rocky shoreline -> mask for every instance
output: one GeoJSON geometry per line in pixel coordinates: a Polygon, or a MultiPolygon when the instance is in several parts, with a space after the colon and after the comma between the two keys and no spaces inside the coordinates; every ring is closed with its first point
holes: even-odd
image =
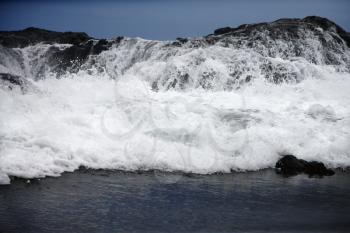
{"type": "Polygon", "coordinates": [[[56,177],[51,176],[35,178],[29,178],[10,176],[11,184],[17,181],[24,182],[29,184],[37,182],[43,179],[59,179],[67,174],[84,174],[102,176],[129,175],[144,175],[148,176],[152,175],[166,177],[177,177],[176,180],[180,177],[192,178],[205,177],[213,177],[243,175],[256,174],[268,172],[273,172],[278,176],[286,179],[298,176],[311,178],[322,178],[335,175],[337,173],[350,175],[350,168],[341,169],[343,168],[330,169],[326,168],[322,163],[313,161],[309,164],[316,164],[314,168],[316,170],[308,170],[311,168],[305,168],[305,162],[307,161],[302,160],[298,161],[295,157],[291,159],[290,156],[283,156],[276,164],[276,168],[268,168],[255,171],[232,171],[229,173],[217,172],[208,174],[188,173],[180,171],[164,171],[155,169],[130,171],[115,169],[95,169],[82,166],[78,169],[71,172],[65,172],[56,177]],[[302,161],[303,164],[297,164],[302,161]]]}
{"type": "Polygon", "coordinates": [[[282,19],[267,23],[243,25],[236,28],[227,27],[215,30],[213,34],[197,38],[178,38],[174,41],[155,41],[133,38],[95,39],[84,33],[56,32],[34,28],[28,28],[20,31],[0,32],[0,83],[7,106],[4,107],[8,124],[4,138],[9,151],[2,158],[4,181],[8,183],[8,175],[15,174],[29,177],[55,175],[76,169],[81,166],[134,169],[141,168],[149,169],[156,168],[210,173],[215,171],[250,170],[275,166],[278,173],[286,176],[304,173],[310,176],[329,176],[334,174],[321,161],[332,167],[347,166],[346,150],[347,130],[347,76],[350,71],[349,34],[333,22],[325,18],[311,16],[301,19],[282,19]],[[158,158],[143,159],[137,145],[143,143],[146,149],[153,140],[159,140],[167,149],[178,144],[187,149],[192,147],[198,149],[194,157],[216,160],[215,151],[220,155],[220,164],[209,169],[199,160],[199,168],[182,165],[181,156],[172,159],[158,158]],[[118,109],[129,122],[117,121],[117,129],[129,124],[137,127],[146,119],[149,129],[137,131],[138,141],[132,159],[122,157],[128,144],[114,139],[104,125],[105,113],[110,110],[115,95],[118,109]],[[255,151],[248,159],[242,147],[229,148],[232,141],[247,136],[248,129],[253,129],[252,140],[255,151]],[[210,136],[205,130],[198,135],[188,129],[187,119],[212,127],[210,136]],[[168,110],[179,99],[186,108],[169,118],[168,110]],[[156,103],[156,117],[160,116],[159,126],[149,116],[150,107],[149,102],[156,103]],[[48,164],[32,161],[31,157],[41,153],[44,162],[49,154],[48,164]],[[296,153],[299,157],[288,156],[278,161],[280,153],[296,153]],[[50,128],[43,127],[52,116],[57,116],[50,128]],[[69,137],[81,142],[81,148],[76,148],[76,143],[71,144],[69,137]],[[85,151],[85,139],[95,146],[85,151]],[[30,173],[23,172],[21,166],[34,168],[30,173]],[[342,146],[333,153],[328,153],[328,148],[342,146]],[[170,128],[174,119],[182,127],[170,128]],[[23,151],[19,158],[11,158],[18,150],[23,151]],[[199,98],[189,92],[204,91],[199,98]],[[253,100],[251,106],[246,106],[245,97],[253,100]],[[325,139],[327,143],[325,148],[317,148],[325,139]],[[314,158],[320,161],[306,161],[299,158],[314,158]],[[218,94],[212,99],[206,98],[213,93],[218,94]],[[120,87],[112,88],[118,79],[120,87]],[[104,162],[98,159],[106,155],[104,162]],[[25,133],[20,131],[31,126],[25,133]],[[261,147],[265,149],[265,153],[260,153],[261,147]],[[29,98],[23,94],[34,94],[29,98]],[[198,105],[200,109],[191,110],[198,105]],[[242,93],[246,88],[250,92],[242,93]],[[152,159],[158,160],[154,165],[152,159]],[[21,89],[14,93],[13,89],[21,89]],[[59,133],[59,137],[51,137],[59,133]]]}
{"type": "MultiPolygon", "coordinates": [[[[280,19],[270,23],[244,24],[235,28],[227,27],[216,29],[213,34],[197,38],[178,38],[174,41],[170,41],[164,42],[164,48],[175,50],[181,47],[186,48],[204,48],[216,45],[226,48],[227,47],[253,49],[259,54],[270,57],[280,56],[281,58],[298,57],[302,57],[313,64],[323,63],[327,65],[338,65],[344,62],[348,58],[335,56],[335,54],[342,54],[350,45],[350,33],[346,31],[336,24],[328,19],[316,16],[309,16],[302,19],[280,19]],[[305,48],[312,46],[307,42],[309,34],[313,34],[317,43],[319,43],[322,49],[322,59],[317,61],[316,54],[311,55],[306,53],[305,48]],[[274,48],[281,43],[288,45],[285,51],[274,48]],[[264,50],[268,49],[267,54],[264,50]]],[[[90,58],[98,55],[114,47],[118,47],[121,43],[131,39],[120,36],[110,39],[96,39],[82,32],[57,32],[31,27],[23,30],[15,31],[0,31],[0,59],[2,54],[13,57],[24,70],[23,59],[16,49],[41,44],[49,46],[45,54],[45,62],[47,67],[42,66],[37,68],[33,75],[35,79],[43,79],[47,68],[58,77],[68,73],[77,73],[83,66],[88,67],[93,65],[95,61],[90,58]],[[60,48],[53,45],[62,45],[60,48]]],[[[287,75],[284,68],[275,66],[270,62],[264,61],[260,68],[265,78],[274,82],[278,83],[292,79],[299,81],[298,77],[294,75],[287,75]]],[[[179,73],[179,76],[169,88],[179,86],[183,86],[189,79],[188,74],[183,74],[179,73]]],[[[233,73],[232,75],[238,79],[241,73],[233,73]]],[[[210,74],[205,74],[202,78],[212,78],[210,74]]],[[[246,82],[249,82],[252,77],[246,77],[246,82]]],[[[350,68],[350,62],[346,67],[348,71],[350,68]]],[[[154,40],[154,44],[159,43],[154,40]]]]}

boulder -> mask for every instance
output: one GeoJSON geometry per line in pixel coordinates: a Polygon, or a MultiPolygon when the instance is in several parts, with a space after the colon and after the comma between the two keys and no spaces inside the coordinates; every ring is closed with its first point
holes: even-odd
{"type": "Polygon", "coordinates": [[[278,173],[285,175],[296,175],[300,173],[304,173],[309,175],[312,176],[329,176],[334,175],[334,171],[330,169],[326,168],[324,164],[320,162],[314,161],[309,162],[301,159],[299,159],[292,155],[286,155],[279,159],[276,164],[275,167],[276,168],[278,173]]]}

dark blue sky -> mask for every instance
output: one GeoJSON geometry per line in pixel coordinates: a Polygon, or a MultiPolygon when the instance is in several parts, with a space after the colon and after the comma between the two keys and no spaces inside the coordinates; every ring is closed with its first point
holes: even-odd
{"type": "Polygon", "coordinates": [[[244,23],[252,23],[266,21],[272,21],[284,17],[304,17],[310,15],[317,15],[329,18],[350,32],[350,0],[219,0],[114,0],[70,0],[0,0],[0,30],[18,30],[31,26],[60,31],[83,31],[96,38],[108,38],[120,35],[133,37],[138,36],[143,38],[164,40],[179,37],[192,37],[206,35],[218,27],[229,26],[234,27],[244,23]]]}

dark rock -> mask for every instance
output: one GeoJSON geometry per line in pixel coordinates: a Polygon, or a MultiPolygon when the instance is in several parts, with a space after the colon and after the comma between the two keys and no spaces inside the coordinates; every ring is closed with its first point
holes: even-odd
{"type": "Polygon", "coordinates": [[[285,175],[296,175],[300,173],[304,173],[309,175],[312,176],[329,176],[334,175],[334,171],[325,167],[323,163],[315,161],[313,161],[309,162],[301,159],[299,159],[292,155],[286,155],[279,159],[276,164],[275,167],[276,168],[278,173],[285,175]]]}
{"type": "Polygon", "coordinates": [[[179,37],[175,39],[180,42],[182,44],[183,44],[189,41],[187,38],[183,38],[179,37]]]}
{"type": "MultiPolygon", "coordinates": [[[[272,47],[275,40],[281,40],[287,43],[293,41],[293,53],[286,54],[286,56],[303,56],[302,52],[303,52],[302,46],[307,38],[307,31],[317,34],[324,48],[323,53],[330,58],[325,62],[328,64],[335,64],[337,60],[330,57],[333,52],[338,53],[342,51],[337,51],[338,46],[334,46],[333,42],[331,43],[325,38],[328,37],[317,30],[321,27],[324,31],[333,32],[330,34],[335,34],[334,43],[343,43],[340,39],[344,40],[345,44],[350,48],[350,34],[333,22],[325,18],[314,16],[310,16],[302,19],[280,19],[270,23],[244,24],[236,28],[227,27],[216,29],[213,34],[204,37],[209,44],[213,44],[219,42],[223,42],[231,44],[235,47],[240,47],[243,45],[247,45],[247,47],[254,47],[254,44],[258,42],[266,48],[272,47]],[[230,38],[235,38],[235,40],[230,40],[230,38]]],[[[273,58],[276,53],[271,50],[271,54],[267,54],[273,58]]]]}
{"type": "MultiPolygon", "coordinates": [[[[271,63],[270,58],[278,57],[287,60],[301,57],[313,64],[343,66],[342,70],[349,72],[350,68],[349,58],[346,51],[350,45],[350,34],[328,19],[315,16],[311,16],[301,19],[295,19],[283,18],[270,23],[244,24],[236,28],[230,27],[218,28],[214,33],[202,38],[189,39],[180,37],[164,46],[170,47],[181,47],[185,45],[188,49],[203,48],[213,45],[238,49],[250,49],[262,56],[257,57],[261,74],[268,80],[275,83],[302,81],[304,76],[287,64],[275,61],[271,63]],[[321,44],[319,49],[315,51],[310,43],[313,39],[321,44]],[[287,46],[280,46],[282,44],[287,46]]],[[[22,47],[39,43],[52,44],[56,43],[73,45],[67,48],[52,46],[33,62],[35,68],[29,71],[31,76],[35,79],[42,79],[47,71],[51,71],[59,76],[67,72],[76,72],[82,68],[89,68],[98,61],[90,55],[97,55],[108,49],[113,45],[119,44],[123,40],[122,36],[112,40],[95,40],[84,33],[64,32],[56,32],[35,28],[29,28],[19,31],[10,31],[0,32],[0,64],[9,68],[5,58],[11,57],[19,71],[25,69],[22,51],[11,48],[22,47]]],[[[236,88],[239,83],[257,78],[251,75],[247,80],[248,66],[242,61],[232,63],[232,75],[233,79],[228,82],[228,89],[236,88]]],[[[170,83],[169,88],[183,88],[189,81],[189,77],[181,73],[170,83]]],[[[217,78],[217,74],[210,72],[203,74],[203,80],[198,84],[204,88],[212,89],[211,81],[217,78]]],[[[140,55],[137,59],[147,59],[140,55]]],[[[173,56],[172,51],[166,56],[173,56]]]]}
{"type": "Polygon", "coordinates": [[[215,30],[214,33],[214,35],[220,35],[228,33],[233,31],[234,29],[230,27],[223,27],[225,28],[220,28],[215,30]]]}
{"type": "Polygon", "coordinates": [[[33,84],[29,81],[21,76],[16,75],[7,73],[0,73],[0,80],[1,84],[0,85],[7,88],[11,90],[17,86],[20,87],[21,91],[24,93],[25,93],[30,89],[34,90],[35,88],[33,84]]]}
{"type": "Polygon", "coordinates": [[[312,162],[307,162],[305,165],[305,173],[311,175],[311,176],[315,175],[326,176],[330,176],[335,174],[333,170],[329,169],[327,169],[323,163],[315,161],[310,161],[312,162]]]}
{"type": "MultiPolygon", "coordinates": [[[[110,48],[113,42],[113,41],[110,42],[106,40],[94,40],[85,33],[65,32],[57,32],[34,28],[28,28],[20,31],[10,31],[0,32],[0,45],[6,48],[25,47],[39,43],[54,44],[52,43],[67,44],[73,45],[62,50],[54,46],[50,47],[46,55],[47,57],[47,62],[50,66],[53,72],[56,72],[58,76],[66,72],[71,72],[78,71],[79,67],[86,61],[89,55],[96,55],[110,48]]],[[[36,79],[40,78],[40,74],[34,74],[37,76],[36,79]]]]}
{"type": "Polygon", "coordinates": [[[73,72],[79,68],[87,59],[89,55],[93,50],[93,42],[92,40],[85,43],[77,45],[74,45],[63,50],[60,50],[56,47],[51,47],[49,63],[53,69],[53,71],[57,73],[59,75],[63,74],[65,72],[73,72]]]}
{"type": "Polygon", "coordinates": [[[285,18],[279,19],[270,23],[244,24],[239,26],[235,28],[227,27],[216,29],[213,34],[207,36],[215,36],[230,33],[234,34],[235,36],[239,35],[248,36],[248,35],[253,36],[256,32],[260,32],[265,30],[270,32],[270,36],[272,36],[272,39],[279,38],[287,33],[287,35],[296,38],[300,37],[297,34],[299,33],[298,29],[304,28],[308,28],[319,27],[325,30],[332,30],[335,32],[347,33],[343,29],[328,19],[316,16],[310,16],[302,19],[292,18],[285,18]]]}
{"type": "Polygon", "coordinates": [[[24,47],[35,44],[40,43],[46,43],[50,44],[55,43],[66,44],[70,44],[77,45],[83,42],[93,39],[85,33],[81,32],[58,32],[52,31],[31,27],[26,29],[18,31],[0,31],[0,44],[6,47],[14,48],[15,47],[24,47]]]}
{"type": "Polygon", "coordinates": [[[24,79],[19,76],[7,73],[0,73],[0,80],[6,81],[12,84],[20,86],[24,84],[24,79]]]}
{"type": "Polygon", "coordinates": [[[167,45],[170,46],[170,45],[173,46],[177,47],[181,47],[183,45],[179,42],[177,41],[175,41],[170,44],[167,45]]]}
{"type": "MultiPolygon", "coordinates": [[[[90,55],[97,55],[104,51],[108,50],[113,44],[119,44],[123,39],[123,37],[118,37],[112,40],[100,39],[102,40],[96,40],[90,37],[86,33],[64,32],[57,32],[34,28],[29,28],[19,31],[6,31],[0,32],[0,51],[14,54],[12,57],[16,57],[15,50],[11,48],[20,47],[24,47],[41,43],[52,44],[56,43],[61,44],[71,44],[72,46],[62,49],[52,45],[45,54],[46,61],[49,66],[51,71],[56,73],[58,77],[67,72],[76,72],[80,69],[81,65],[85,63],[90,55]]],[[[44,62],[41,68],[36,69],[37,72],[33,75],[35,79],[39,79],[44,75],[45,69],[44,62]]],[[[23,61],[19,61],[18,63],[23,63],[23,61]]]]}
{"type": "Polygon", "coordinates": [[[74,45],[65,49],[61,50],[55,47],[49,48],[51,49],[50,54],[49,63],[51,67],[53,67],[52,71],[57,72],[58,76],[66,72],[77,72],[81,65],[85,63],[90,55],[97,55],[104,51],[108,50],[112,45],[114,43],[119,43],[122,39],[118,39],[115,41],[109,41],[102,39],[97,41],[95,40],[90,40],[84,43],[81,43],[77,45],[74,45]]]}
{"type": "Polygon", "coordinates": [[[100,40],[96,43],[97,44],[93,46],[92,50],[92,54],[99,54],[103,51],[108,50],[110,46],[109,47],[109,43],[106,39],[102,39],[100,40]]]}
{"type": "Polygon", "coordinates": [[[279,160],[278,161],[275,166],[282,174],[295,174],[303,172],[305,169],[305,165],[306,161],[298,159],[295,156],[291,155],[285,155],[284,157],[279,160]]]}
{"type": "Polygon", "coordinates": [[[320,27],[325,30],[332,30],[337,33],[338,33],[341,38],[345,41],[348,47],[350,47],[350,33],[347,32],[342,28],[338,25],[331,21],[326,18],[324,18],[316,16],[308,16],[301,20],[302,22],[306,22],[314,25],[318,25],[320,27]]]}
{"type": "Polygon", "coordinates": [[[181,47],[181,46],[189,41],[187,38],[183,38],[179,37],[175,39],[177,40],[171,43],[172,46],[181,47]]]}

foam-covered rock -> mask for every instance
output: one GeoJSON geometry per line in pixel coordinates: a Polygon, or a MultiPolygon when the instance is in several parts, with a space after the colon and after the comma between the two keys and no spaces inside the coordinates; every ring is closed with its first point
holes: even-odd
{"type": "Polygon", "coordinates": [[[19,87],[23,93],[25,93],[30,90],[32,91],[36,90],[35,86],[32,83],[32,82],[23,77],[17,75],[6,73],[0,73],[0,85],[11,90],[14,88],[19,87]]]}
{"type": "Polygon", "coordinates": [[[32,69],[28,72],[22,72],[22,74],[29,75],[36,79],[41,79],[50,72],[59,77],[67,73],[76,73],[80,71],[89,69],[99,73],[105,72],[114,79],[141,63],[149,61],[151,66],[159,67],[161,75],[156,79],[151,81],[157,90],[166,89],[185,89],[193,86],[206,89],[216,89],[212,83],[222,79],[222,88],[229,90],[240,86],[262,76],[269,81],[276,83],[290,82],[294,83],[302,81],[305,77],[305,73],[304,60],[311,66],[316,65],[329,66],[341,72],[350,72],[350,52],[349,48],[350,34],[333,22],[325,18],[314,16],[310,16],[302,19],[280,19],[270,23],[244,24],[236,28],[228,27],[216,29],[214,33],[204,37],[194,38],[179,38],[175,41],[167,42],[125,38],[119,37],[109,40],[103,39],[99,40],[92,38],[85,33],[63,32],[56,32],[35,28],[29,28],[20,31],[0,32],[0,46],[7,48],[7,53],[19,61],[18,70],[25,70],[24,60],[29,58],[32,69]],[[111,60],[116,58],[121,60],[118,65],[110,66],[111,60]],[[109,51],[108,58],[99,56],[103,51],[109,51]],[[213,68],[213,63],[220,63],[220,69],[213,68]],[[23,50],[13,49],[16,47],[24,48],[23,50]],[[119,51],[123,57],[118,58],[119,51]],[[112,48],[120,48],[112,52],[112,48]],[[164,67],[163,62],[169,64],[164,67]],[[201,80],[194,80],[199,76],[201,80]],[[26,49],[31,47],[36,49],[26,49]]]}

